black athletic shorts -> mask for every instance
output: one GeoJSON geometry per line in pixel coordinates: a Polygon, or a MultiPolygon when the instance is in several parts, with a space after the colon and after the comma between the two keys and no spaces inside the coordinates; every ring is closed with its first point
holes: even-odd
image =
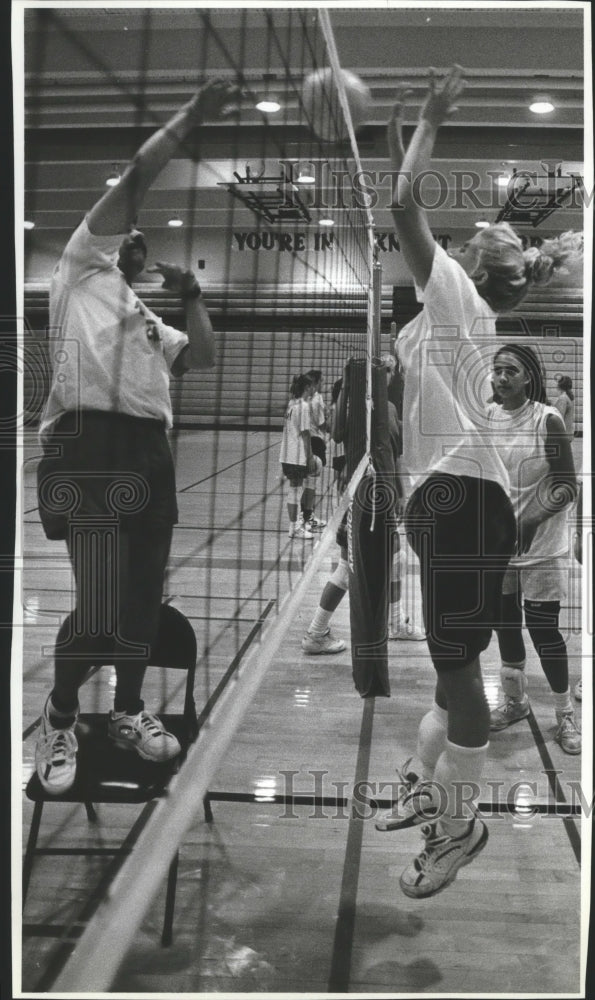
{"type": "Polygon", "coordinates": [[[466,665],[476,658],[489,644],[493,628],[498,624],[502,580],[516,541],[516,524],[511,504],[503,489],[493,481],[433,473],[412,494],[405,512],[405,527],[408,540],[419,559],[424,620],[429,648],[434,666],[438,671],[466,665]]]}
{"type": "Polygon", "coordinates": [[[37,477],[39,512],[46,536],[50,539],[67,539],[71,519],[90,525],[114,521],[123,529],[159,527],[176,523],[178,518],[174,466],[164,423],[158,420],[139,418],[119,413],[91,410],[68,412],[58,420],[44,446],[44,454],[38,466],[37,477]]]}
{"type": "Polygon", "coordinates": [[[321,459],[322,465],[326,467],[326,445],[324,439],[322,438],[311,434],[311,446],[313,454],[321,459]]]}
{"type": "Polygon", "coordinates": [[[308,474],[307,466],[298,465],[289,463],[282,463],[282,468],[284,475],[288,480],[291,486],[295,488],[301,486],[305,478],[307,478],[308,474]]]}

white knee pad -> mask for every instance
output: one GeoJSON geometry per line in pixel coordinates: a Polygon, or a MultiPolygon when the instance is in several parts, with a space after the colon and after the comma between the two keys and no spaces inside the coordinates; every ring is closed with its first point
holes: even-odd
{"type": "Polygon", "coordinates": [[[344,559],[340,559],[339,563],[330,578],[330,582],[334,584],[338,588],[347,591],[349,587],[349,573],[348,564],[344,559]]]}

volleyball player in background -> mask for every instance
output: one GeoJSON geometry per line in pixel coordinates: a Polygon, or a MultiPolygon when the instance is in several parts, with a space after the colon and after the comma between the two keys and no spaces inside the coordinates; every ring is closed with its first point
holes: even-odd
{"type": "MultiPolygon", "coordinates": [[[[342,600],[349,587],[348,550],[345,523],[341,522],[337,534],[336,541],[340,548],[340,559],[338,565],[324,587],[318,607],[302,641],[302,649],[310,655],[342,652],[345,648],[345,642],[332,636],[330,630],[330,622],[332,615],[342,600]]],[[[398,531],[394,530],[391,541],[392,551],[388,639],[420,641],[426,637],[424,631],[415,626],[404,613],[401,601],[401,576],[400,543],[398,531]]],[[[401,429],[395,405],[388,400],[388,424],[391,447],[397,473],[396,485],[401,506],[403,493],[399,475],[399,456],[401,452],[401,429]]],[[[338,392],[332,429],[344,445],[346,420],[344,394],[338,392]]],[[[387,383],[391,383],[396,367],[394,355],[386,354],[380,359],[386,373],[387,383]]],[[[395,520],[400,520],[402,514],[401,507],[395,513],[395,520]]]]}
{"type": "Polygon", "coordinates": [[[311,420],[309,404],[314,391],[314,382],[307,374],[294,376],[290,389],[291,396],[285,413],[282,439],[279,459],[285,477],[289,484],[287,507],[289,521],[288,534],[290,538],[314,539],[314,536],[300,512],[300,505],[307,490],[311,497],[314,493],[314,481],[322,466],[320,460],[313,453],[311,443],[311,420]]]}
{"type": "Polygon", "coordinates": [[[568,376],[562,375],[557,378],[558,396],[553,400],[552,405],[558,409],[564,421],[566,433],[571,442],[574,437],[574,421],[575,399],[572,384],[572,379],[568,376]]]}
{"type": "Polygon", "coordinates": [[[419,724],[418,753],[422,767],[421,780],[412,771],[403,777],[402,793],[392,811],[379,817],[376,826],[384,831],[422,823],[423,849],[401,874],[400,887],[412,898],[431,896],[451,883],[460,868],[474,860],[487,843],[488,829],[470,802],[461,803],[461,782],[477,796],[488,749],[490,714],[481,676],[480,653],[488,646],[498,611],[503,575],[515,545],[516,524],[508,493],[508,475],[486,426],[481,425],[482,402],[474,397],[475,373],[486,365],[478,341],[496,338],[495,315],[518,304],[534,283],[545,283],[562,260],[577,248],[577,241],[569,236],[523,252],[521,240],[506,223],[484,229],[458,251],[447,254],[433,238],[424,208],[415,200],[416,180],[428,170],[439,126],[456,111],[456,101],[463,89],[462,68],[454,66],[439,87],[431,70],[429,91],[407,152],[402,145],[402,101],[388,124],[388,139],[395,182],[393,215],[401,249],[423,301],[423,311],[401,330],[396,345],[405,376],[404,409],[404,460],[415,486],[404,516],[408,539],[419,559],[424,616],[429,650],[437,676],[434,703],[419,724]]]}
{"type": "MultiPolygon", "coordinates": [[[[573,541],[573,552],[576,560],[581,566],[583,559],[583,529],[582,521],[583,515],[583,486],[582,481],[579,484],[578,494],[575,511],[576,523],[573,541]]],[[[576,683],[573,690],[574,695],[578,702],[582,701],[582,676],[576,683]]]]}
{"type": "Polygon", "coordinates": [[[343,384],[343,378],[339,378],[334,382],[331,394],[331,402],[329,410],[329,431],[331,443],[332,465],[334,476],[334,484],[336,488],[338,499],[342,496],[346,486],[346,458],[344,440],[344,431],[339,429],[338,401],[343,384]]]}
{"type": "Polygon", "coordinates": [[[555,739],[567,754],[581,753],[581,735],[576,722],[569,687],[568,653],[559,625],[561,602],[566,597],[570,543],[569,508],[577,496],[577,483],[570,443],[558,409],[545,404],[545,375],[537,356],[530,346],[510,342],[499,348],[493,362],[494,382],[503,403],[488,406],[488,414],[500,452],[509,474],[512,503],[518,526],[517,550],[510,562],[503,584],[500,625],[497,630],[501,659],[501,681],[505,699],[491,714],[490,730],[498,732],[527,717],[530,712],[526,674],[526,654],[522,631],[523,618],[551,689],[558,724],[555,739]]]}
{"type": "Polygon", "coordinates": [[[107,719],[108,737],[114,744],[155,763],[174,758],[180,751],[179,743],[155,715],[146,711],[141,693],[150,647],[155,642],[173,526],[177,519],[175,472],[166,432],[173,425],[168,375],[180,375],[193,368],[211,368],[215,362],[215,344],[211,323],[193,272],[159,261],[152,269],[162,275],[164,286],[179,294],[184,306],[187,334],[166,325],[140,301],[130,286],[146,266],[147,248],[143,234],[134,227],[147,190],[192,130],[206,120],[225,117],[225,107],[237,100],[238,89],[225,80],[206,83],[171,119],[141,146],[117,185],[104,194],[72,235],[54,272],[50,289],[50,327],[60,339],[64,360],[54,375],[39,429],[44,455],[38,467],[39,514],[48,539],[65,539],[76,583],[76,610],[64,620],[56,639],[54,685],[44,707],[36,750],[36,774],[47,793],[57,795],[69,790],[76,777],[78,692],[91,665],[108,657],[115,665],[114,707],[107,719]],[[117,522],[113,551],[102,535],[106,522],[117,522]],[[73,502],[67,511],[62,504],[71,497],[73,502]]]}
{"type": "MultiPolygon", "coordinates": [[[[325,434],[328,430],[327,415],[323,397],[321,392],[323,380],[322,370],[312,369],[305,373],[311,380],[313,385],[313,391],[309,404],[311,422],[310,427],[310,441],[313,454],[320,459],[322,466],[326,466],[326,453],[325,434]]],[[[316,498],[313,485],[302,492],[301,507],[304,522],[310,531],[322,531],[326,525],[326,521],[318,518],[314,515],[315,502],[316,498]]]]}

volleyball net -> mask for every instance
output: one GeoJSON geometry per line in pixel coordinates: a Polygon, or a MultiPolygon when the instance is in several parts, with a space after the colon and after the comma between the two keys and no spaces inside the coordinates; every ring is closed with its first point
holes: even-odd
{"type": "MultiPolygon", "coordinates": [[[[84,931],[54,987],[65,992],[107,989],[203,799],[218,765],[259,688],[299,605],[334,544],[334,532],[368,465],[371,438],[372,362],[380,347],[380,271],[374,260],[373,217],[357,183],[361,165],[329,12],[293,9],[105,9],[110,24],[97,31],[97,13],[81,8],[27,9],[24,13],[25,220],[35,225],[25,233],[24,440],[33,449],[51,372],[60,364],[59,346],[48,320],[48,279],[70,235],[113,177],[115,182],[137,147],[210,77],[225,77],[240,85],[241,107],[223,122],[206,123],[185,141],[150,190],[137,222],[148,243],[148,262],[170,260],[196,272],[215,331],[218,358],[212,371],[188,373],[170,385],[175,416],[171,444],[176,465],[180,520],[175,533],[167,580],[167,596],[192,621],[199,643],[197,707],[211,706],[167,799],[158,803],[134,850],[84,931]],[[333,487],[333,442],[327,438],[328,461],[316,485],[315,515],[328,523],[316,546],[296,545],[287,537],[286,494],[278,458],[283,422],[293,376],[314,370],[322,373],[325,403],[350,362],[360,374],[351,380],[352,410],[362,417],[346,444],[350,482],[342,496],[333,487]],[[304,82],[311,72],[330,69],[332,82],[311,101],[304,101],[304,82]],[[221,684],[232,663],[234,685],[221,684]]],[[[184,328],[180,300],[142,275],[137,294],[168,324],[184,328]]],[[[41,535],[33,513],[25,530],[25,605],[40,568],[27,554],[41,535]]],[[[51,608],[37,608],[38,620],[56,615],[55,596],[51,608]]]]}

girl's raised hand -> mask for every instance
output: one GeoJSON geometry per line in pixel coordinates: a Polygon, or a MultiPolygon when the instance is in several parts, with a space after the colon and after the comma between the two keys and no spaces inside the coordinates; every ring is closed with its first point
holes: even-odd
{"type": "Polygon", "coordinates": [[[458,65],[454,65],[449,71],[441,85],[437,86],[434,69],[430,69],[430,80],[428,96],[421,110],[420,118],[437,127],[453,115],[457,110],[456,101],[463,90],[465,85],[463,78],[464,69],[458,65]]]}

